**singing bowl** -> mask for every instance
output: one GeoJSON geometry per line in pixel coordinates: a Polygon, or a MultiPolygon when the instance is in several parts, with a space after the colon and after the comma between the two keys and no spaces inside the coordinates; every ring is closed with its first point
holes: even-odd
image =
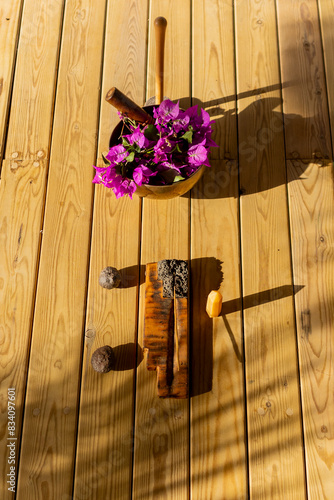
{"type": "MultiPolygon", "coordinates": [[[[171,184],[159,185],[143,184],[136,189],[135,194],[141,197],[151,199],[159,199],[164,200],[178,197],[188,192],[201,178],[205,170],[205,165],[203,165],[190,176],[187,179],[178,181],[171,184]]],[[[110,138],[109,145],[110,148],[115,145],[120,143],[120,136],[124,125],[121,120],[116,126],[113,131],[110,138]]],[[[144,108],[149,114],[153,115],[153,110],[155,106],[144,106],[144,108]]]]}

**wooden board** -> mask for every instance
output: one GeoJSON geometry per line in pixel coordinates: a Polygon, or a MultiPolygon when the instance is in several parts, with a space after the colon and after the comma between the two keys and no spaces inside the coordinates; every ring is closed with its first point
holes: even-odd
{"type": "MultiPolygon", "coordinates": [[[[17,486],[18,498],[41,500],[45,498],[72,498],[73,476],[77,426],[78,383],[81,364],[86,297],[86,286],[91,225],[93,163],[96,157],[95,136],[98,124],[99,90],[105,8],[104,1],[94,5],[88,0],[67,3],[65,11],[53,133],[43,234],[34,318],[21,450],[21,467],[17,486]],[[94,130],[94,134],[85,134],[86,130],[94,130]]],[[[46,116],[50,119],[50,110],[45,109],[46,116]]],[[[30,151],[24,141],[24,151],[30,151]]],[[[32,105],[31,114],[37,110],[32,105]]]]}
{"type": "Polygon", "coordinates": [[[21,12],[22,0],[2,0],[0,8],[0,45],[1,49],[0,54],[0,173],[1,171],[1,165],[4,152],[4,145],[6,129],[12,86],[16,57],[16,52],[21,16],[21,12]]]}
{"type": "Polygon", "coordinates": [[[23,7],[22,22],[19,41],[9,125],[9,131],[6,148],[6,158],[19,160],[26,159],[44,159],[49,157],[50,126],[52,122],[55,87],[57,75],[56,69],[58,61],[63,8],[64,2],[60,0],[51,3],[47,0],[36,2],[32,0],[26,0],[23,7]],[[15,128],[15,135],[9,132],[15,128]]]}
{"type": "MultiPolygon", "coordinates": [[[[58,47],[61,24],[62,4],[58,4],[51,12],[45,10],[46,2],[33,2],[26,0],[23,14],[21,29],[21,40],[18,50],[10,119],[5,156],[7,158],[3,163],[0,191],[0,277],[1,397],[7,405],[7,387],[15,387],[16,399],[16,413],[17,453],[20,445],[22,416],[25,392],[31,328],[33,317],[35,292],[44,204],[48,162],[44,153],[49,147],[55,78],[57,69],[58,47]],[[30,159],[26,151],[35,151],[35,155],[30,159]],[[28,31],[30,34],[29,43],[23,41],[28,31]],[[33,98],[34,91],[40,96],[37,101],[33,98]],[[43,35],[43,40],[38,40],[38,34],[43,35]],[[36,118],[43,117],[43,121],[36,118]],[[29,92],[23,93],[28,88],[29,92]]],[[[0,443],[1,499],[12,498],[12,493],[7,489],[5,481],[8,471],[7,456],[7,412],[3,409],[0,413],[0,443]]],[[[18,13],[11,11],[13,21],[18,13]]],[[[13,8],[18,6],[17,2],[13,2],[13,8]]]]}
{"type": "Polygon", "coordinates": [[[277,15],[282,84],[283,105],[285,130],[286,154],[288,159],[299,158],[303,159],[322,158],[329,158],[332,153],[328,115],[326,86],[324,72],[321,39],[319,29],[318,9],[316,0],[289,0],[281,1],[277,0],[277,15]]]}
{"type": "Polygon", "coordinates": [[[192,191],[191,210],[191,294],[192,298],[191,317],[191,362],[192,384],[191,419],[191,499],[198,500],[206,498],[231,500],[247,498],[247,476],[245,438],[245,412],[240,282],[237,139],[236,124],[235,64],[232,2],[210,1],[195,2],[193,10],[193,62],[192,89],[194,101],[205,107],[216,122],[214,137],[220,147],[213,149],[210,155],[211,168],[206,170],[202,180],[192,191]],[[210,320],[205,310],[207,296],[210,291],[219,287],[223,295],[222,316],[210,320]],[[228,307],[233,302],[236,307],[228,307]]]}
{"type": "Polygon", "coordinates": [[[333,426],[334,404],[333,399],[334,379],[332,371],[334,346],[333,334],[334,320],[333,292],[334,288],[334,239],[333,168],[331,162],[320,162],[310,163],[299,161],[288,161],[288,170],[290,218],[291,222],[294,283],[302,283],[305,287],[295,296],[297,328],[300,358],[301,388],[303,407],[306,460],[307,487],[310,499],[316,498],[322,500],[331,498],[334,490],[333,463],[334,458],[334,430],[333,426]]]}
{"type": "MultiPolygon", "coordinates": [[[[142,348],[137,343],[139,269],[139,247],[141,211],[141,200],[135,195],[132,201],[127,197],[116,200],[115,195],[105,187],[96,185],[95,190],[93,224],[85,340],[75,478],[74,498],[78,500],[86,495],[91,499],[111,498],[126,500],[131,499],[134,395],[134,382],[137,350],[138,360],[142,361],[142,348]],[[99,374],[93,371],[90,362],[93,351],[106,344],[112,346],[116,355],[116,370],[106,374],[99,374]],[[118,268],[123,276],[119,289],[110,290],[104,289],[98,284],[99,274],[108,265],[118,268]]],[[[102,161],[101,152],[108,151],[108,144],[111,131],[118,121],[117,111],[105,101],[106,92],[114,85],[142,105],[145,98],[147,0],[118,1],[108,2],[101,100],[101,110],[98,147],[98,161],[102,161]]]]}
{"type": "Polygon", "coordinates": [[[236,106],[235,83],[233,20],[233,9],[231,0],[221,2],[214,0],[205,1],[199,0],[194,3],[192,17],[192,36],[193,50],[192,63],[193,67],[192,76],[192,101],[193,105],[197,104],[207,110],[211,117],[215,122],[213,138],[220,147],[211,149],[210,158],[215,159],[237,159],[236,122],[236,106]]]}
{"type": "MultiPolygon", "coordinates": [[[[189,495],[189,413],[187,400],[167,399],[159,399],[156,394],[156,373],[147,371],[145,362],[138,367],[137,378],[134,461],[133,480],[133,500],[161,500],[169,497],[179,500],[187,499],[189,495]]],[[[172,99],[187,97],[183,104],[184,108],[189,106],[190,70],[190,4],[188,0],[178,4],[177,10],[173,1],[159,0],[151,3],[149,30],[149,50],[147,99],[155,94],[154,77],[154,19],[160,15],[167,19],[165,66],[166,77],[165,82],[165,95],[172,99]]],[[[188,260],[189,256],[188,232],[189,228],[189,197],[181,197],[173,200],[143,200],[141,264],[172,258],[188,260]]],[[[144,285],[142,285],[140,296],[140,317],[138,343],[143,344],[144,285]]]]}
{"type": "Polygon", "coordinates": [[[148,263],[146,267],[145,294],[144,331],[143,347],[147,352],[147,370],[155,370],[157,374],[157,393],[159,397],[187,398],[189,394],[188,363],[188,297],[169,298],[163,296],[163,283],[158,277],[158,263],[148,263]]]}
{"type": "Polygon", "coordinates": [[[296,355],[296,338],[294,318],[288,214],[287,209],[283,128],[277,125],[282,122],[278,115],[281,110],[277,48],[277,38],[274,2],[265,1],[254,3],[240,1],[236,5],[237,92],[245,97],[238,99],[239,146],[240,182],[242,193],[240,208],[241,228],[242,277],[244,302],[244,323],[249,466],[249,498],[256,500],[279,499],[284,498],[298,500],[306,498],[305,486],[298,370],[296,355]]]}
{"type": "Polygon", "coordinates": [[[333,141],[334,133],[334,33],[332,28],[334,17],[334,0],[319,0],[318,3],[320,18],[320,23],[322,38],[323,54],[324,56],[325,70],[329,108],[329,112],[332,138],[332,159],[333,157],[334,145],[333,141]]]}

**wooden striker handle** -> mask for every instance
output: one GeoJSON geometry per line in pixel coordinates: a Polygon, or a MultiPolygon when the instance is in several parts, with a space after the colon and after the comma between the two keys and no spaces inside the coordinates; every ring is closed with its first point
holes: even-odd
{"type": "Polygon", "coordinates": [[[140,107],[124,94],[114,86],[108,92],[105,99],[119,111],[125,116],[130,118],[138,123],[148,124],[154,123],[153,117],[148,114],[145,110],[140,107]]]}
{"type": "Polygon", "coordinates": [[[164,49],[165,35],[167,24],[167,20],[163,17],[157,17],[154,22],[155,27],[156,47],[156,98],[155,103],[160,104],[163,99],[163,88],[164,66],[164,49]]]}

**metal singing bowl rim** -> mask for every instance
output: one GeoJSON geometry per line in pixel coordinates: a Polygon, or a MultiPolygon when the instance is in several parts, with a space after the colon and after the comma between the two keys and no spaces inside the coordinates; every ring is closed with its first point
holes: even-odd
{"type": "MultiPolygon", "coordinates": [[[[135,193],[140,197],[144,197],[154,199],[168,199],[180,196],[189,191],[199,180],[202,176],[205,170],[205,165],[203,165],[186,179],[175,182],[171,184],[160,185],[142,184],[141,186],[137,186],[135,193]]],[[[124,124],[121,120],[115,127],[110,137],[109,144],[109,148],[119,143],[119,140],[124,124]]],[[[153,109],[159,106],[157,105],[153,105],[149,106],[144,106],[143,109],[153,117],[153,109]]]]}

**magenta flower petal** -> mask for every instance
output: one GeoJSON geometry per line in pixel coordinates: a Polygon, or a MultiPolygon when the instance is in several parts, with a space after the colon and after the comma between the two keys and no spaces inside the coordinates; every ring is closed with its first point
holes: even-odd
{"type": "Polygon", "coordinates": [[[127,194],[132,200],[132,196],[135,191],[137,186],[136,185],[134,181],[126,178],[121,178],[123,177],[119,176],[114,181],[111,186],[115,194],[117,199],[127,194]]]}
{"type": "Polygon", "coordinates": [[[209,113],[202,108],[201,110],[201,114],[202,122],[203,126],[206,127],[210,125],[210,117],[209,113]]]}
{"type": "Polygon", "coordinates": [[[188,127],[190,121],[190,117],[187,115],[184,116],[184,117],[174,120],[172,127],[173,127],[173,130],[176,134],[180,132],[181,131],[185,131],[189,128],[188,127]]]}
{"type": "Polygon", "coordinates": [[[134,169],[133,174],[133,179],[135,183],[139,186],[141,186],[143,182],[143,172],[141,168],[139,167],[138,167],[134,169]]]}
{"type": "Polygon", "coordinates": [[[189,118],[190,124],[193,128],[195,130],[199,129],[202,123],[202,119],[201,118],[198,114],[198,106],[196,105],[189,108],[184,112],[182,116],[188,116],[189,118]]]}
{"type": "Polygon", "coordinates": [[[113,162],[118,163],[122,162],[128,155],[128,154],[124,146],[119,144],[119,145],[114,146],[111,148],[106,156],[106,159],[113,163],[113,162]]]}
{"type": "Polygon", "coordinates": [[[167,161],[166,162],[162,162],[158,167],[159,171],[161,172],[169,170],[172,170],[178,173],[180,173],[180,168],[176,166],[177,165],[171,163],[167,161]]]}
{"type": "Polygon", "coordinates": [[[92,181],[93,183],[97,184],[101,184],[102,178],[100,173],[96,173],[92,181]]]}
{"type": "Polygon", "coordinates": [[[178,116],[180,111],[179,108],[179,102],[175,103],[174,103],[168,99],[167,99],[163,101],[162,102],[158,108],[154,110],[154,117],[157,118],[162,118],[163,121],[167,121],[176,119],[178,116]]]}
{"type": "Polygon", "coordinates": [[[143,132],[141,131],[139,125],[132,133],[132,134],[122,136],[128,141],[128,143],[132,145],[136,143],[141,149],[145,147],[151,142],[147,140],[143,132]]]}
{"type": "Polygon", "coordinates": [[[155,154],[154,158],[153,156],[153,162],[156,164],[160,164],[158,163],[164,162],[168,160],[168,158],[167,154],[160,150],[158,150],[155,154]]]}
{"type": "Polygon", "coordinates": [[[199,144],[197,145],[191,146],[188,151],[188,161],[190,165],[196,166],[200,166],[204,164],[207,164],[207,159],[208,151],[203,145],[199,144]]]}
{"type": "Polygon", "coordinates": [[[209,147],[219,147],[219,146],[216,142],[212,140],[210,136],[209,138],[206,139],[206,146],[209,147]]]}

